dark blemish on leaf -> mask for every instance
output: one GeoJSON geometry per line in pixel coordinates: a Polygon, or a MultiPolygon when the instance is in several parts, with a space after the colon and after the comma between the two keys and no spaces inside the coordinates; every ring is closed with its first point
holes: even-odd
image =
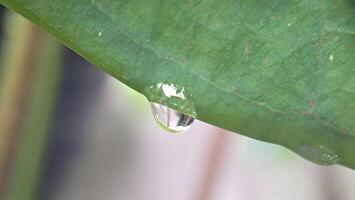
{"type": "Polygon", "coordinates": [[[315,100],[311,100],[309,103],[309,110],[314,110],[316,106],[316,104],[315,100]]]}

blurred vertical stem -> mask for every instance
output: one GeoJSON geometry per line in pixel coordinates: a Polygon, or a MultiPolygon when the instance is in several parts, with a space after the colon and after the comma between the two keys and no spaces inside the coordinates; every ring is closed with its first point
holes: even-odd
{"type": "Polygon", "coordinates": [[[211,142],[207,149],[208,154],[206,167],[204,167],[203,174],[201,177],[201,186],[199,190],[197,190],[198,193],[197,200],[208,200],[213,199],[213,193],[220,174],[220,171],[225,153],[225,149],[227,148],[228,144],[228,140],[229,134],[225,130],[217,128],[215,132],[211,142]]]}
{"type": "MultiPolygon", "coordinates": [[[[11,161],[11,170],[6,172],[9,173],[7,184],[4,193],[5,200],[27,200],[36,199],[42,162],[47,142],[47,137],[49,128],[60,75],[61,46],[49,36],[18,15],[10,14],[8,20],[9,36],[13,38],[5,45],[9,50],[6,51],[4,58],[4,71],[3,75],[4,89],[0,91],[2,94],[0,97],[0,131],[4,127],[10,127],[1,132],[1,138],[7,138],[2,135],[8,136],[16,141],[11,161]],[[17,105],[20,101],[21,106],[17,105]]],[[[7,142],[8,147],[12,142],[7,142]]],[[[8,150],[7,155],[11,155],[8,150]]]]}
{"type": "Polygon", "coordinates": [[[26,106],[26,101],[28,94],[28,88],[31,82],[32,72],[32,65],[28,63],[32,62],[32,52],[36,51],[30,47],[33,47],[33,41],[35,36],[35,32],[30,23],[18,16],[13,14],[8,14],[6,17],[5,28],[6,32],[2,43],[2,54],[0,58],[1,69],[0,76],[0,156],[0,191],[3,191],[4,183],[7,174],[9,160],[11,152],[11,147],[19,130],[22,119],[22,114],[26,106]]]}

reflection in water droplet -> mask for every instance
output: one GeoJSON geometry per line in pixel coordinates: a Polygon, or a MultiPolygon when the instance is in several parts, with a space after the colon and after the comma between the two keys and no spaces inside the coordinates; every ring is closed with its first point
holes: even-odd
{"type": "Polygon", "coordinates": [[[185,131],[189,128],[190,128],[194,120],[194,118],[187,115],[178,111],[157,103],[152,102],[150,103],[153,115],[156,121],[159,125],[161,127],[165,130],[166,130],[172,133],[181,133],[185,131]]]}
{"type": "Polygon", "coordinates": [[[181,133],[189,128],[192,124],[197,115],[195,106],[191,100],[191,96],[186,93],[185,88],[175,84],[159,83],[157,85],[147,88],[147,94],[149,94],[148,98],[150,102],[152,111],[155,119],[159,126],[168,131],[172,133],[181,133]],[[173,108],[176,108],[185,112],[183,113],[173,108]],[[171,109],[168,105],[172,107],[171,109]]]}
{"type": "Polygon", "coordinates": [[[306,145],[308,146],[303,146],[303,147],[299,149],[298,153],[311,161],[312,161],[318,164],[325,165],[331,165],[335,164],[339,161],[339,157],[335,152],[324,146],[320,145],[315,146],[311,145],[306,145]]]}
{"type": "Polygon", "coordinates": [[[329,59],[331,62],[334,58],[334,56],[332,55],[331,56],[330,54],[329,59]]]}
{"type": "Polygon", "coordinates": [[[167,98],[173,97],[177,97],[183,100],[187,99],[186,98],[184,94],[184,89],[183,87],[179,88],[173,84],[167,84],[159,83],[157,86],[157,88],[163,91],[165,97],[169,97],[167,98]]]}

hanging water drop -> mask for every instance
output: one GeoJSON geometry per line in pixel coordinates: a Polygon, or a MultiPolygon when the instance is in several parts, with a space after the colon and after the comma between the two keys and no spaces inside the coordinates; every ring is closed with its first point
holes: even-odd
{"type": "Polygon", "coordinates": [[[164,105],[152,102],[150,103],[153,115],[156,121],[160,127],[169,132],[176,134],[181,133],[185,131],[190,128],[194,120],[194,118],[187,115],[164,105]]]}
{"type": "Polygon", "coordinates": [[[335,152],[323,145],[307,145],[303,146],[297,150],[298,153],[307,159],[315,163],[322,165],[332,165],[338,163],[339,159],[340,159],[338,155],[335,152]]]}
{"type": "Polygon", "coordinates": [[[161,83],[156,84],[158,85],[151,86],[147,88],[148,98],[150,102],[152,112],[156,122],[157,122],[160,127],[169,132],[176,134],[181,133],[185,131],[190,128],[196,116],[196,109],[191,99],[191,95],[186,94],[185,88],[175,84],[161,83]],[[181,112],[172,108],[176,108],[185,112],[181,112]]]}

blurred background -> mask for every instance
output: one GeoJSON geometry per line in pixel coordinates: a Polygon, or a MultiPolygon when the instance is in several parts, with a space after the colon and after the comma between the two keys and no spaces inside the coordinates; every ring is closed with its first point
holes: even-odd
{"type": "Polygon", "coordinates": [[[159,128],[152,117],[148,102],[139,94],[99,70],[28,21],[0,6],[0,195],[0,200],[105,200],[119,199],[142,200],[233,200],[238,199],[267,200],[355,200],[355,171],[339,166],[323,167],[310,163],[282,147],[265,143],[223,130],[198,121],[184,135],[172,135],[159,128]]]}

